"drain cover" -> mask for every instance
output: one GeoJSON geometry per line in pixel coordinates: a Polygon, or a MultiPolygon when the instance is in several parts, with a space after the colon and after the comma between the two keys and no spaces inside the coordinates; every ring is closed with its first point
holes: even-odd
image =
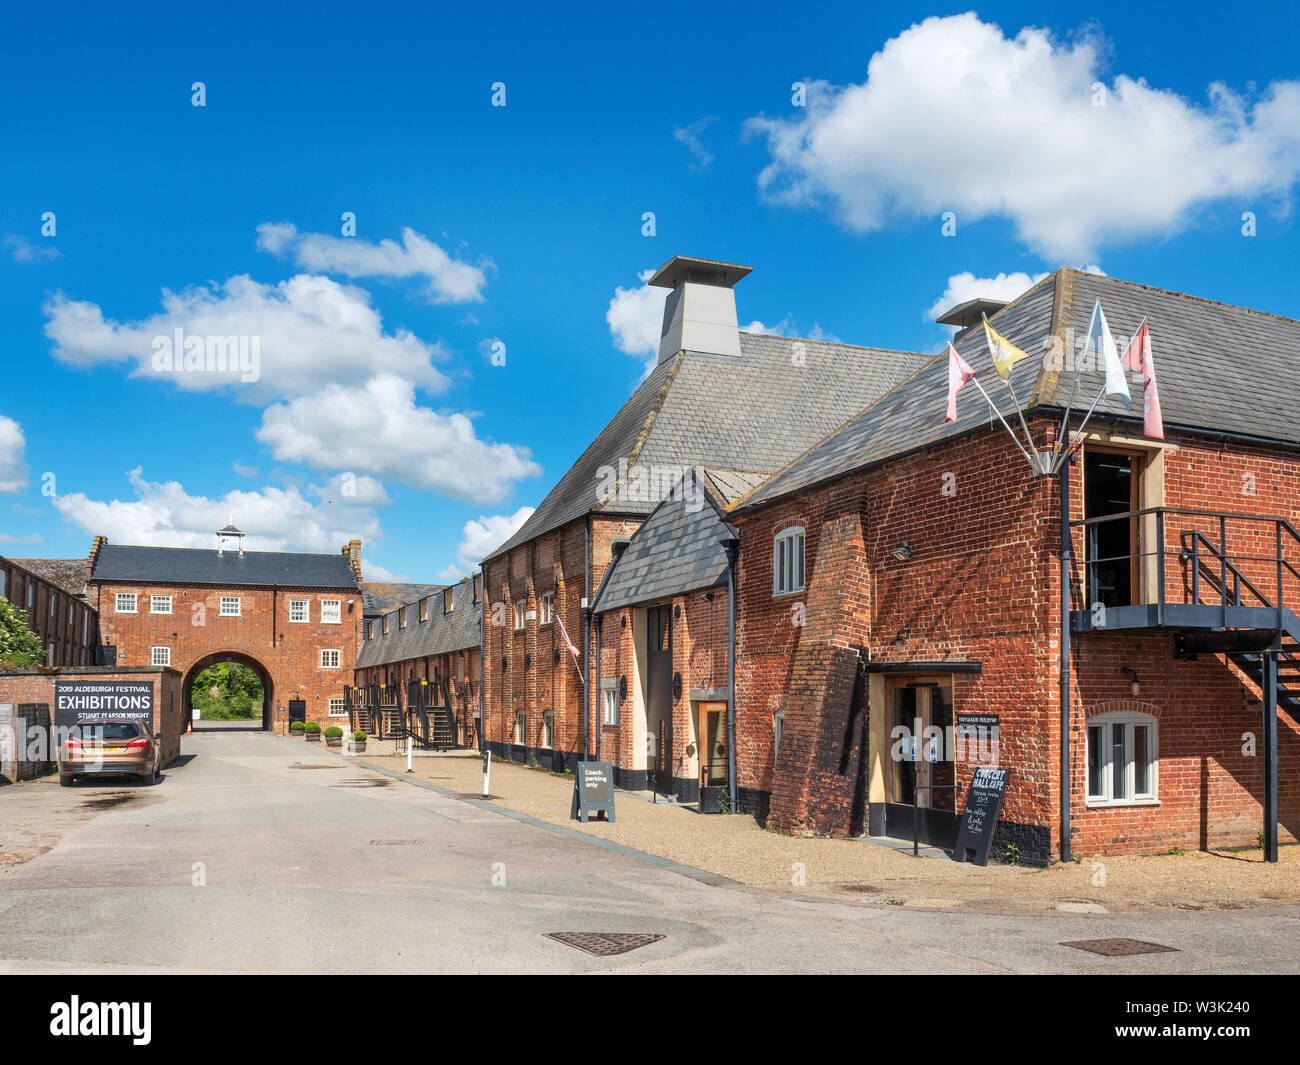
{"type": "Polygon", "coordinates": [[[412,846],[421,844],[423,841],[419,839],[374,839],[369,841],[369,845],[376,846],[412,846]]]}
{"type": "Polygon", "coordinates": [[[562,932],[560,933],[546,933],[545,937],[575,948],[597,957],[608,957],[623,954],[666,938],[659,934],[636,933],[562,932]]]}
{"type": "Polygon", "coordinates": [[[1177,948],[1128,938],[1107,938],[1103,939],[1064,942],[1059,945],[1066,946],[1110,957],[1117,957],[1166,952],[1177,952],[1177,948]]]}

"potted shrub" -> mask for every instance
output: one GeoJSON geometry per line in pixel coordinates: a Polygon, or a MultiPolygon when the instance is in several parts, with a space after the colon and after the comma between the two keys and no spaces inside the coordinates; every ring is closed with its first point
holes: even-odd
{"type": "Polygon", "coordinates": [[[324,732],[327,746],[332,747],[340,747],[342,743],[343,729],[338,726],[329,726],[324,732]]]}
{"type": "Polygon", "coordinates": [[[364,753],[366,749],[367,734],[359,730],[352,733],[350,749],[353,753],[364,753]]]}
{"type": "Polygon", "coordinates": [[[312,741],[319,742],[321,735],[321,727],[319,723],[314,721],[308,721],[305,726],[305,737],[307,741],[312,741]]]}
{"type": "Polygon", "coordinates": [[[305,722],[296,720],[289,723],[289,732],[291,736],[302,737],[305,732],[305,722]]]}

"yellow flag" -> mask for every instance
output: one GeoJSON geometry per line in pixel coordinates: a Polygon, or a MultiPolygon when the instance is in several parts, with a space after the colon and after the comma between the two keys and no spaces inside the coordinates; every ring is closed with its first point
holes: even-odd
{"type": "Polygon", "coordinates": [[[1011,369],[1020,360],[1030,357],[1028,352],[1023,351],[1010,343],[990,325],[985,317],[983,323],[989,350],[996,373],[1005,382],[1009,382],[1011,369]]]}

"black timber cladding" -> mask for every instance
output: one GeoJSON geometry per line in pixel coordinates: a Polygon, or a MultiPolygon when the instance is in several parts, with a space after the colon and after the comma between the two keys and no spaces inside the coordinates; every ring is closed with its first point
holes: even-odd
{"type": "Polygon", "coordinates": [[[358,590],[358,582],[349,560],[341,554],[335,555],[280,552],[248,552],[152,547],[104,545],[99,552],[90,580],[123,583],[203,584],[225,586],[269,586],[358,590]]]}
{"type": "Polygon", "coordinates": [[[696,493],[683,493],[681,498],[665,500],[638,529],[617,562],[595,607],[602,612],[713,587],[725,581],[728,563],[723,541],[736,538],[735,530],[724,521],[697,481],[696,493]]]}

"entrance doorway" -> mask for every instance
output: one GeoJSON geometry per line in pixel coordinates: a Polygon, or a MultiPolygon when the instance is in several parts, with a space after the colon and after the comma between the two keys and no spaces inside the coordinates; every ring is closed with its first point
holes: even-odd
{"type": "Polygon", "coordinates": [[[655,775],[658,791],[668,794],[673,793],[673,770],[672,611],[670,605],[652,607],[647,610],[646,639],[647,688],[646,697],[647,730],[654,738],[654,756],[650,768],[655,775]]]}
{"type": "MultiPolygon", "coordinates": [[[[1139,583],[1140,570],[1139,523],[1137,518],[1099,522],[1087,539],[1090,584],[1088,595],[1107,607],[1128,606],[1140,602],[1139,583]]],[[[1084,449],[1084,516],[1088,519],[1137,511],[1141,505],[1140,479],[1142,470],[1142,456],[1135,453],[1091,447],[1084,449]]]]}
{"type": "Polygon", "coordinates": [[[193,663],[186,672],[182,688],[187,721],[193,721],[196,707],[201,715],[195,726],[201,730],[207,721],[221,721],[224,729],[270,730],[273,726],[274,688],[269,672],[258,660],[240,652],[214,652],[193,663]]]}
{"type": "Polygon", "coordinates": [[[948,849],[955,843],[957,824],[954,764],[949,744],[953,722],[951,682],[947,679],[899,678],[891,681],[886,691],[890,715],[890,761],[886,775],[885,835],[911,840],[915,831],[921,842],[948,849]]]}
{"type": "Polygon", "coordinates": [[[726,724],[727,703],[723,701],[698,703],[697,735],[699,742],[699,784],[702,789],[706,787],[726,787],[728,782],[728,754],[726,724]]]}

